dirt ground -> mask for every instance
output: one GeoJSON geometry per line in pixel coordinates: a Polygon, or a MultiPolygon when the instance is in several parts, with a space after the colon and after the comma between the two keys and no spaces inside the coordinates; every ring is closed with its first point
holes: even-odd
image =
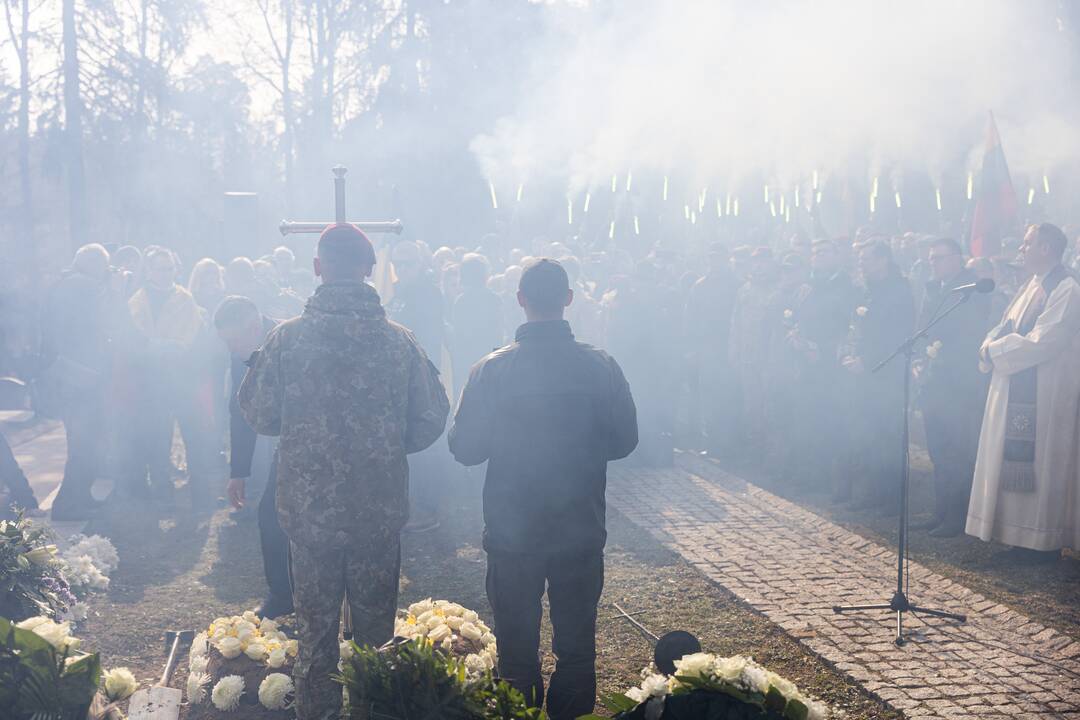
{"type": "MultiPolygon", "coordinates": [[[[254,516],[235,520],[225,508],[211,515],[158,517],[148,508],[115,509],[97,520],[87,531],[108,535],[120,551],[121,564],[112,577],[110,591],[92,600],[90,617],[77,631],[87,647],[100,650],[105,668],[128,666],[141,682],[155,683],[164,662],[163,632],[167,629],[201,628],[218,615],[238,613],[257,604],[264,589],[254,516]]],[[[744,653],[791,679],[810,692],[846,712],[848,718],[902,718],[801,646],[798,642],[695,571],[618,514],[609,510],[609,543],[606,558],[606,579],[598,630],[599,693],[621,692],[638,681],[641,668],[651,660],[652,645],[624,619],[616,619],[612,603],[617,602],[655,633],[681,629],[697,634],[706,650],[723,654],[744,653]]],[[[491,617],[484,593],[485,560],[480,545],[480,475],[474,472],[448,484],[444,524],[434,532],[404,538],[401,605],[430,596],[452,599],[491,617]]],[[[544,641],[550,648],[550,629],[545,618],[544,641]]],[[[547,652],[544,665],[548,672],[554,659],[547,652]]],[[[175,677],[182,678],[187,670],[181,665],[175,677]]]]}

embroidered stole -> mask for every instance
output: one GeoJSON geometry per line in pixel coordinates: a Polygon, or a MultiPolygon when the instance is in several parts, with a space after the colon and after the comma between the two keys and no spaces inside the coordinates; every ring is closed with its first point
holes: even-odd
{"type": "MultiPolygon", "coordinates": [[[[1001,470],[1001,486],[1006,492],[1035,492],[1035,452],[1038,378],[1037,365],[1010,376],[1005,432],[1004,452],[1001,470]]],[[[1014,327],[1014,320],[1010,319],[998,334],[998,338],[1014,332],[1022,336],[1028,335],[1034,328],[1039,317],[1045,308],[1048,298],[1062,281],[1069,277],[1068,271],[1060,265],[1045,276],[1014,327]]]]}

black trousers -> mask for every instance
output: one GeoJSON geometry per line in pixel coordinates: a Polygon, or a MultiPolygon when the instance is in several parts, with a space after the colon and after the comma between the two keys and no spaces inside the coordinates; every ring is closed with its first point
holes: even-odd
{"type": "Polygon", "coordinates": [[[494,614],[494,630],[499,643],[499,675],[524,694],[531,706],[540,706],[545,698],[539,650],[542,601],[546,586],[549,602],[556,664],[547,693],[547,711],[552,720],[570,720],[593,711],[596,694],[596,629],[597,607],[603,587],[604,568],[602,551],[550,554],[525,554],[488,551],[486,592],[494,614]]]}
{"type": "Polygon", "coordinates": [[[280,525],[276,505],[277,461],[275,457],[270,469],[269,478],[258,505],[258,523],[265,575],[270,596],[285,602],[291,602],[292,590],[289,572],[289,540],[280,525]]]}
{"type": "Polygon", "coordinates": [[[62,419],[66,434],[67,456],[62,483],[53,504],[53,509],[68,510],[84,509],[93,502],[91,490],[100,470],[101,453],[106,435],[105,411],[103,397],[96,393],[69,401],[62,410],[62,419]]]}
{"type": "Polygon", "coordinates": [[[926,406],[923,413],[928,452],[933,463],[935,504],[935,516],[940,520],[952,525],[961,525],[966,518],[978,447],[978,439],[982,418],[981,409],[974,403],[958,402],[951,406],[926,406]]]}
{"type": "Polygon", "coordinates": [[[25,509],[32,509],[37,508],[37,501],[26,477],[21,469],[5,436],[0,432],[0,486],[7,487],[9,503],[25,509]]]}

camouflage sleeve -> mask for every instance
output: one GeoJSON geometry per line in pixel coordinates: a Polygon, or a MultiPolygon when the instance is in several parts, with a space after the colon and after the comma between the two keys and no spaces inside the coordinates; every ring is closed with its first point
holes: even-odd
{"type": "Polygon", "coordinates": [[[635,405],[629,385],[619,365],[614,359],[610,359],[612,374],[612,395],[609,440],[608,460],[616,460],[628,456],[638,445],[638,430],[635,405]]]}
{"type": "Polygon", "coordinates": [[[410,369],[405,441],[405,449],[407,453],[416,453],[432,445],[443,433],[449,411],[449,402],[446,391],[439,378],[439,372],[420,347],[413,342],[414,354],[410,369]]]}
{"type": "Polygon", "coordinates": [[[281,347],[280,334],[277,329],[271,333],[264,347],[254,353],[248,363],[248,369],[238,390],[237,401],[242,415],[255,432],[261,435],[278,436],[281,432],[281,421],[284,392],[281,376],[281,363],[280,359],[281,347]]]}
{"type": "Polygon", "coordinates": [[[490,442],[493,435],[494,415],[484,372],[485,363],[478,363],[472,370],[467,383],[462,391],[448,437],[449,447],[456,460],[463,465],[470,466],[479,465],[490,458],[490,442]]]}

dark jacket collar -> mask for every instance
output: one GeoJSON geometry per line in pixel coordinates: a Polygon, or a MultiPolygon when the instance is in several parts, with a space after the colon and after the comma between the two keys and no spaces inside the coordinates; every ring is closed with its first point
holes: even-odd
{"type": "Polygon", "coordinates": [[[545,342],[564,340],[573,340],[574,336],[567,320],[555,320],[553,321],[542,321],[528,322],[520,326],[516,331],[515,340],[519,342],[526,340],[534,340],[545,342]]]}

